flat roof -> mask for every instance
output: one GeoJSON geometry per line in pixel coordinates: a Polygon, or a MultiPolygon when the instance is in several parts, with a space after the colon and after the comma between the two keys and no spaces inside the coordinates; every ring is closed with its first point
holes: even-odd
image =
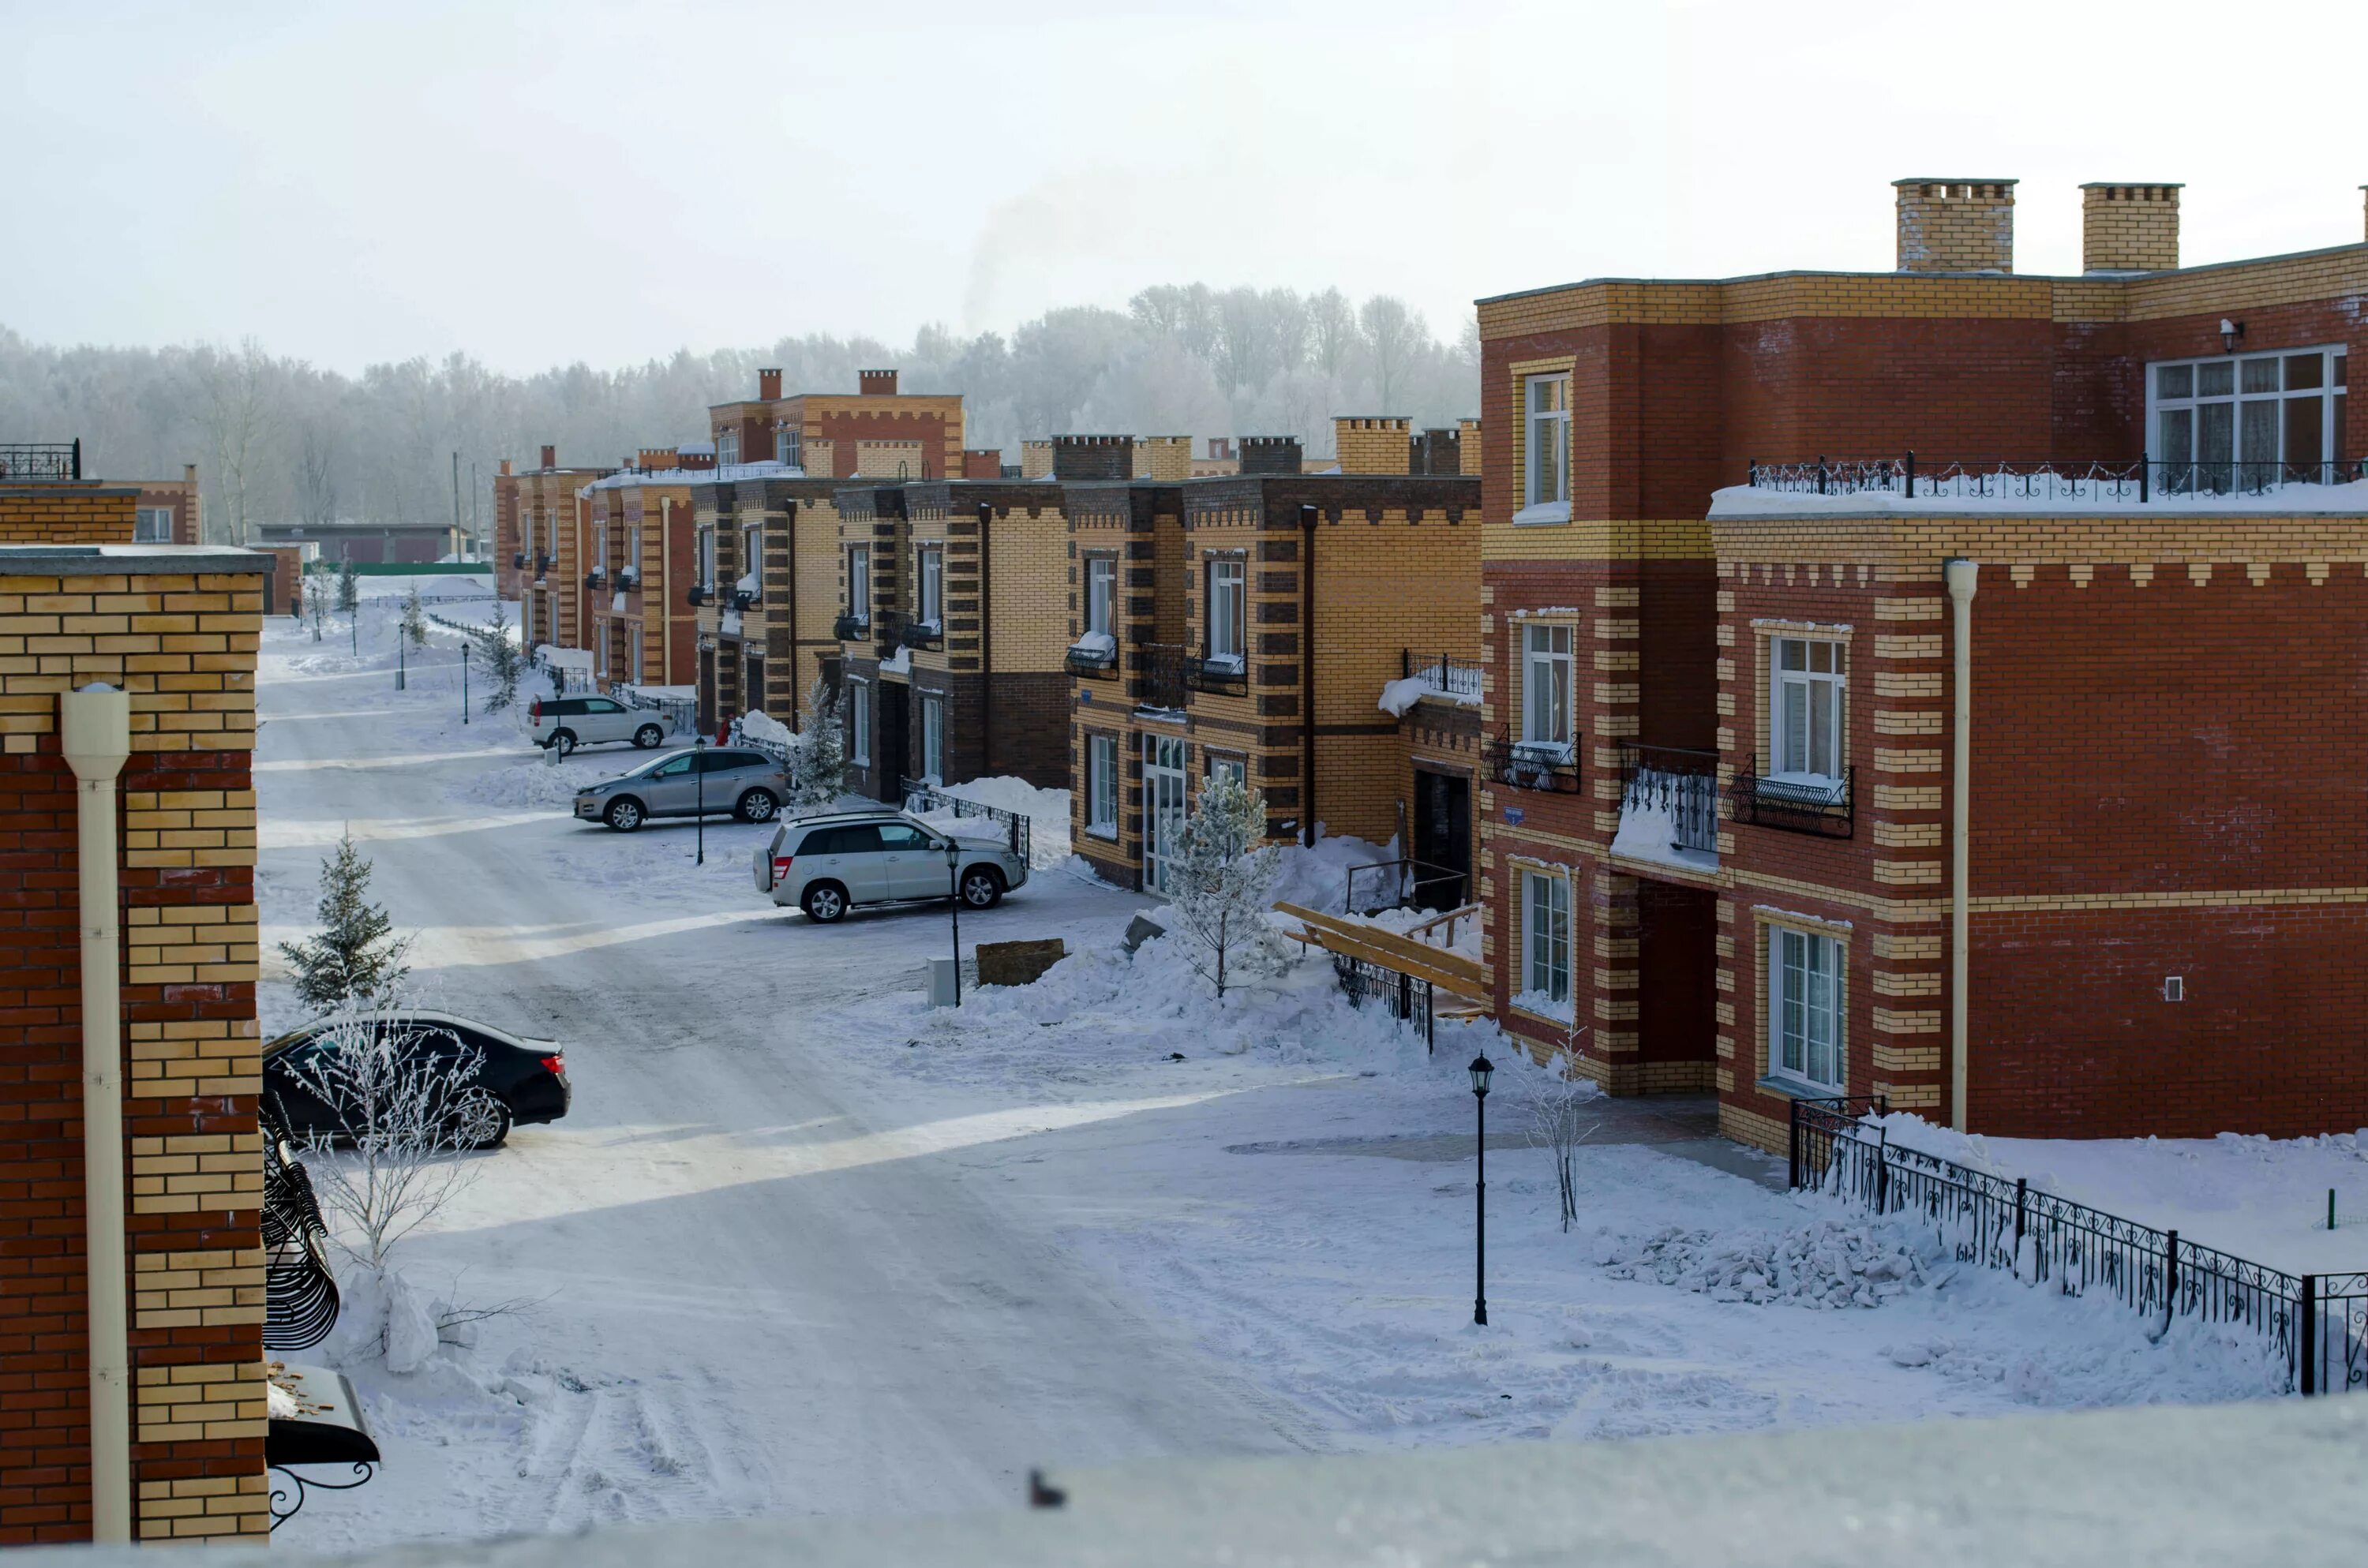
{"type": "Polygon", "coordinates": [[[169,574],[197,573],[268,573],[277,569],[277,558],[267,552],[232,546],[211,545],[40,543],[0,545],[0,575],[169,574]]]}

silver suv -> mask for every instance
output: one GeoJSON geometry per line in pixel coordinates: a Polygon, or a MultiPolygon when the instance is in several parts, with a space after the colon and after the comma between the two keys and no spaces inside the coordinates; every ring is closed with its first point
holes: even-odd
{"type": "Polygon", "coordinates": [[[773,819],[789,796],[789,780],[782,764],[759,751],[734,748],[680,750],[641,765],[622,776],[579,791],[575,801],[575,815],[581,820],[604,822],[618,832],[632,832],[650,818],[731,812],[744,822],[759,823],[773,819]]]}
{"type": "Polygon", "coordinates": [[[818,923],[837,922],[851,905],[951,898],[958,886],[964,908],[989,909],[1028,879],[1028,865],[1000,838],[958,836],[950,841],[945,831],[884,807],[878,811],[806,816],[785,822],[753,858],[755,885],[778,905],[795,905],[818,923]],[[947,852],[951,842],[958,850],[951,869],[947,852]]]}
{"type": "Polygon", "coordinates": [[[647,709],[633,709],[609,697],[589,696],[537,699],[527,710],[526,726],[529,738],[538,745],[556,749],[564,757],[581,744],[628,742],[639,749],[653,749],[663,744],[667,727],[658,714],[647,709]]]}

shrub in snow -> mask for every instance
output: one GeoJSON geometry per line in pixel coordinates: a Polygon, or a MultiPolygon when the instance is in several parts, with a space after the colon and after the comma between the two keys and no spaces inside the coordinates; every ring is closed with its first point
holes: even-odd
{"type": "Polygon", "coordinates": [[[329,597],[325,582],[320,581],[316,573],[314,580],[305,585],[303,601],[313,642],[319,642],[323,641],[329,597]]]}
{"type": "Polygon", "coordinates": [[[825,681],[818,679],[809,692],[813,717],[803,731],[791,739],[790,810],[807,812],[830,810],[844,787],[845,761],[841,696],[825,681]]]}
{"type": "Polygon", "coordinates": [[[1561,1228],[1566,1233],[1577,1220],[1575,1151],[1601,1125],[1593,1105],[1601,1093],[1593,1082],[1575,1074],[1578,1041],[1588,1028],[1574,1023],[1565,1030],[1565,1037],[1543,1074],[1531,1080],[1525,1105],[1531,1143],[1550,1150],[1556,1169],[1561,1228]]]}
{"type": "Polygon", "coordinates": [[[401,620],[402,632],[415,647],[425,647],[428,631],[425,610],[416,581],[408,588],[403,608],[401,620]]]}
{"type": "Polygon", "coordinates": [[[1269,962],[1275,955],[1274,937],[1266,916],[1272,904],[1270,891],[1279,869],[1279,847],[1262,845],[1267,815],[1263,796],[1238,780],[1226,776],[1205,782],[1194,810],[1176,831],[1170,890],[1172,923],[1195,969],[1213,982],[1220,1000],[1226,991],[1229,967],[1269,962]]]}
{"type": "Polygon", "coordinates": [[[299,996],[309,1007],[334,1008],[388,991],[407,973],[408,939],[393,938],[385,909],[366,900],[372,864],[359,853],[348,831],[324,864],[320,878],[321,896],[316,909],[322,930],[298,943],[279,943],[279,951],[296,969],[295,986],[299,996]]]}
{"type": "Polygon", "coordinates": [[[481,662],[492,689],[482,708],[487,714],[500,711],[515,704],[518,686],[525,671],[525,661],[516,642],[511,638],[505,607],[497,600],[492,622],[473,634],[481,662]]]}
{"type": "Polygon", "coordinates": [[[340,612],[350,613],[358,611],[359,600],[358,579],[353,562],[347,560],[339,563],[336,608],[340,612]]]}

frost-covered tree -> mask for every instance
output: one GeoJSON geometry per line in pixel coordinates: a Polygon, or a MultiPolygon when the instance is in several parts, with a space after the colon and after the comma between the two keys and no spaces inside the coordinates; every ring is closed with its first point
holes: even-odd
{"type": "Polygon", "coordinates": [[[513,706],[525,668],[525,660],[511,635],[505,607],[497,601],[493,623],[474,632],[474,640],[491,690],[482,708],[487,713],[499,712],[513,706]]]}
{"type": "Polygon", "coordinates": [[[808,812],[830,810],[844,789],[845,754],[843,730],[843,698],[824,680],[817,679],[810,692],[811,719],[793,741],[790,809],[793,812],[808,812]]]}
{"type": "Polygon", "coordinates": [[[1577,1074],[1578,1040],[1588,1030],[1573,1022],[1565,1026],[1562,1045],[1546,1065],[1546,1074],[1534,1081],[1526,1104],[1531,1144],[1550,1150],[1557,1175],[1561,1229],[1567,1233],[1577,1218],[1575,1149],[1588,1139],[1601,1122],[1592,1103],[1600,1096],[1593,1082],[1577,1074]]]}
{"type": "Polygon", "coordinates": [[[279,950],[295,968],[297,994],[309,1006],[332,1009],[386,992],[407,973],[408,939],[394,937],[385,908],[370,902],[367,895],[372,867],[347,832],[323,865],[317,915],[322,929],[299,943],[279,943],[279,950]]]}
{"type": "Polygon", "coordinates": [[[415,582],[409,586],[402,611],[401,625],[402,632],[415,647],[425,647],[427,641],[428,630],[424,603],[415,582]]]}
{"type": "Polygon", "coordinates": [[[336,608],[342,613],[353,613],[359,610],[359,597],[357,574],[353,563],[349,559],[339,562],[336,608]]]}
{"type": "Polygon", "coordinates": [[[1266,805],[1263,795],[1227,775],[1204,782],[1193,812],[1176,831],[1169,897],[1177,932],[1194,968],[1213,982],[1220,1000],[1246,963],[1254,966],[1271,957],[1277,948],[1266,915],[1271,906],[1270,889],[1280,868],[1280,847],[1265,844],[1266,805]]]}
{"type": "Polygon", "coordinates": [[[303,587],[303,599],[306,615],[312,632],[312,639],[316,642],[323,642],[329,598],[328,585],[323,574],[313,573],[303,587]]]}

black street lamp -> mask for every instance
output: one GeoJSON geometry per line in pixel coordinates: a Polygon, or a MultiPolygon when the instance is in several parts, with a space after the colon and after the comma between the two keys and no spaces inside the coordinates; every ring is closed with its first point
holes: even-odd
{"type": "Polygon", "coordinates": [[[461,661],[462,672],[463,719],[464,726],[470,722],[469,670],[470,647],[465,641],[461,647],[461,661]]]}
{"type": "Polygon", "coordinates": [[[703,781],[704,776],[703,757],[707,741],[702,733],[695,737],[694,745],[695,754],[693,764],[697,806],[695,818],[697,840],[696,864],[703,866],[704,860],[703,849],[704,805],[703,781]]]}
{"type": "Polygon", "coordinates": [[[953,1005],[959,1007],[961,1004],[961,972],[959,923],[961,898],[959,881],[960,846],[957,841],[951,835],[944,842],[944,851],[949,869],[952,937],[953,973],[953,1005]]]}
{"type": "Polygon", "coordinates": [[[407,678],[407,634],[398,637],[398,669],[396,686],[398,692],[406,689],[407,678]]]}
{"type": "Polygon", "coordinates": [[[1476,1243],[1474,1324],[1486,1326],[1488,1321],[1485,1291],[1485,1101],[1488,1093],[1494,1065],[1483,1053],[1474,1057],[1468,1069],[1475,1101],[1477,1139],[1475,1146],[1476,1172],[1475,1186],[1476,1243]]]}

